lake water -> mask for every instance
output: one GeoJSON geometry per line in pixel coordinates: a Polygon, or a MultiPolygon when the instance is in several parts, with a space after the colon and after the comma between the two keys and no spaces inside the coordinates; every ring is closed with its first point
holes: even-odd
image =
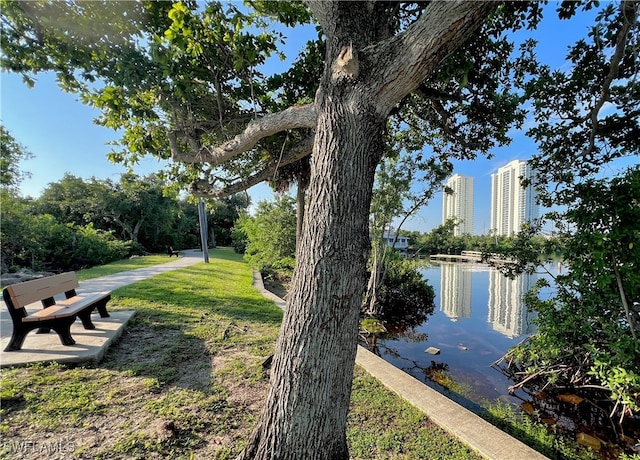
{"type": "MultiPolygon", "coordinates": [[[[387,361],[462,404],[472,408],[483,400],[507,399],[509,385],[513,383],[497,370],[490,366],[510,348],[534,332],[533,315],[523,306],[522,297],[540,277],[551,278],[548,273],[524,275],[512,280],[504,276],[495,269],[482,264],[442,262],[423,270],[424,276],[435,289],[435,309],[425,322],[399,334],[392,334],[390,338],[378,339],[376,352],[387,361]],[[451,386],[449,391],[447,383],[440,378],[441,385],[433,381],[434,371],[443,371],[464,388],[462,397],[459,387],[451,386]],[[436,356],[425,351],[428,347],[436,347],[441,351],[436,356]]],[[[556,273],[557,266],[549,266],[550,273],[556,273]]]]}

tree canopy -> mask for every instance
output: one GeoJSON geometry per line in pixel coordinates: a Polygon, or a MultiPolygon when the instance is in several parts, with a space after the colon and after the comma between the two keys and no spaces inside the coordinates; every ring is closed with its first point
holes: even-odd
{"type": "Polygon", "coordinates": [[[3,125],[0,125],[0,186],[5,190],[15,193],[20,184],[24,178],[29,177],[29,172],[21,169],[20,162],[33,157],[33,154],[18,142],[3,125]]]}
{"type": "MultiPolygon", "coordinates": [[[[274,22],[309,27],[315,16],[301,3],[250,2],[251,8],[242,8],[232,3],[160,2],[39,2],[29,3],[4,1],[2,7],[5,20],[2,68],[21,73],[28,84],[34,84],[37,72],[54,71],[63,90],[78,92],[84,102],[102,110],[98,123],[124,132],[110,159],[131,165],[147,154],[178,160],[166,174],[189,185],[200,194],[220,196],[237,192],[263,181],[287,176],[286,167],[311,154],[315,113],[313,102],[324,68],[325,35],[304,45],[290,69],[278,74],[263,76],[260,70],[270,56],[278,53],[277,46],[284,38],[281,32],[274,32],[274,22]],[[252,119],[252,129],[235,139],[237,132],[252,119]],[[280,110],[282,114],[262,120],[265,114],[280,110]],[[266,124],[280,126],[272,132],[265,130],[266,124]],[[233,140],[215,150],[211,147],[229,139],[233,140]]],[[[537,21],[540,14],[538,6],[519,7],[504,4],[494,12],[495,19],[488,23],[435,73],[420,83],[414,92],[396,101],[389,127],[393,136],[389,140],[393,148],[421,152],[425,143],[434,149],[437,159],[416,157],[417,166],[428,171],[435,162],[490,153],[492,146],[508,144],[507,130],[524,122],[524,111],[517,105],[521,100],[512,83],[517,67],[509,59],[514,48],[503,31],[537,21]]],[[[380,37],[400,32],[421,16],[424,5],[410,2],[391,7],[380,3],[375,7],[390,20],[379,32],[380,37]]]]}

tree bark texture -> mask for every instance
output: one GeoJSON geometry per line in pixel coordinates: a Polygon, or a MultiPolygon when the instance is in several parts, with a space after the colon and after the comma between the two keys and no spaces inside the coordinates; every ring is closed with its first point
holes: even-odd
{"type": "Polygon", "coordinates": [[[304,211],[306,200],[306,184],[302,184],[298,181],[296,193],[296,254],[297,254],[303,230],[302,227],[304,220],[304,211]]]}
{"type": "Polygon", "coordinates": [[[241,458],[280,459],[349,459],[345,431],[356,348],[360,305],[364,288],[366,263],[369,251],[368,218],[375,167],[380,158],[384,120],[369,115],[372,111],[365,101],[359,101],[336,94],[340,102],[336,103],[333,95],[328,95],[319,115],[302,237],[299,243],[296,270],[272,367],[271,385],[264,412],[252,446],[241,458]]]}
{"type": "MultiPolygon", "coordinates": [[[[270,387],[261,417],[251,439],[238,459],[283,460],[347,460],[346,423],[356,351],[360,309],[367,280],[366,265],[370,249],[368,224],[375,169],[383,154],[383,135],[388,115],[400,93],[387,79],[390,75],[410,92],[440,61],[453,46],[448,40],[460,40],[472,33],[480,22],[480,13],[465,6],[472,1],[455,3],[459,10],[451,17],[451,9],[437,7],[446,16],[430,19],[443,30],[440,44],[433,36],[428,45],[438,48],[427,53],[429,64],[420,73],[421,62],[410,63],[411,84],[400,69],[387,69],[398,65],[399,57],[376,52],[374,45],[380,38],[380,30],[389,24],[383,8],[372,2],[309,2],[327,37],[326,65],[314,106],[316,117],[314,142],[311,159],[311,170],[302,235],[298,245],[296,267],[272,366],[270,387]]],[[[415,39],[408,39],[413,55],[421,56],[415,39]]],[[[399,50],[397,40],[390,49],[399,50]]]]}

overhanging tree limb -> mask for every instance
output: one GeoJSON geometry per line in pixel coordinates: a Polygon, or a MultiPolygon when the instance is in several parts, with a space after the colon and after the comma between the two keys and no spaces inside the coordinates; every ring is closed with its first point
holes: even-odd
{"type": "Polygon", "coordinates": [[[317,115],[315,104],[305,104],[307,105],[294,106],[278,113],[270,114],[252,121],[248,124],[245,130],[230,140],[217,147],[212,148],[202,147],[196,155],[185,154],[178,149],[172,151],[172,160],[190,163],[208,163],[214,166],[218,165],[252,148],[262,139],[288,129],[315,128],[317,115]]]}
{"type": "Polygon", "coordinates": [[[404,32],[394,36],[387,40],[364,49],[361,54],[371,63],[378,62],[386,62],[386,65],[379,67],[376,78],[381,85],[376,92],[379,97],[379,107],[387,113],[408,94],[414,91],[423,81],[426,74],[458,48],[463,38],[468,36],[468,31],[477,29],[491,12],[497,8],[498,4],[494,2],[479,2],[461,1],[459,2],[432,2],[422,16],[404,32]],[[392,56],[394,59],[382,59],[383,56],[392,56]]]}
{"type": "Polygon", "coordinates": [[[609,101],[610,97],[611,85],[618,74],[619,67],[624,57],[626,45],[630,35],[630,31],[635,25],[637,21],[637,11],[640,7],[640,2],[636,1],[625,0],[620,5],[620,9],[623,19],[623,23],[621,28],[617,35],[615,50],[610,62],[609,71],[603,83],[599,97],[589,114],[589,118],[591,122],[591,131],[589,137],[589,144],[583,153],[583,156],[589,155],[595,149],[595,140],[598,129],[598,115],[605,103],[609,101]]]}
{"type": "Polygon", "coordinates": [[[247,189],[257,184],[272,178],[278,168],[295,162],[311,154],[313,143],[313,136],[309,136],[291,149],[281,158],[272,159],[263,170],[243,180],[231,184],[221,189],[211,189],[211,184],[207,181],[201,181],[194,183],[191,190],[194,195],[200,197],[226,197],[247,189]]]}

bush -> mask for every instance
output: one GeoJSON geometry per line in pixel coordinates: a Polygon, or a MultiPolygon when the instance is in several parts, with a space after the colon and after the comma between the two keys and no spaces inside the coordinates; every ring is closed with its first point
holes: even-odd
{"type": "MultiPolygon", "coordinates": [[[[137,242],[128,242],[129,246],[129,251],[128,255],[129,257],[134,256],[140,256],[149,254],[149,253],[145,247],[141,244],[137,242]]],[[[164,248],[158,251],[159,252],[164,252],[164,248]]]]}
{"type": "Polygon", "coordinates": [[[385,261],[385,273],[378,291],[377,298],[378,305],[376,309],[379,313],[379,318],[384,321],[398,325],[409,324],[419,324],[423,322],[433,313],[435,293],[433,288],[423,276],[416,262],[404,259],[396,253],[392,253],[385,261]]]}
{"type": "Polygon", "coordinates": [[[103,265],[110,262],[126,258],[129,254],[132,245],[128,242],[123,242],[115,238],[111,232],[107,232],[93,228],[92,224],[82,227],[75,227],[75,240],[73,246],[73,269],[85,268],[97,265],[103,265]]]}
{"type": "Polygon", "coordinates": [[[240,247],[242,243],[242,234],[246,235],[245,248],[245,258],[259,270],[271,270],[290,276],[295,265],[296,231],[296,222],[295,201],[292,197],[285,196],[273,202],[262,201],[258,203],[258,207],[255,217],[243,216],[236,222],[235,233],[237,237],[236,245],[240,247]]]}
{"type": "Polygon", "coordinates": [[[73,251],[72,247],[74,231],[69,226],[59,223],[52,215],[38,215],[32,216],[31,239],[26,249],[32,253],[32,268],[35,270],[49,270],[56,271],[68,269],[73,264],[73,251]]]}
{"type": "Polygon", "coordinates": [[[540,297],[537,292],[544,287],[543,281],[525,297],[526,306],[537,312],[538,333],[509,353],[516,359],[509,361],[512,369],[531,389],[571,388],[617,420],[640,416],[640,271],[638,267],[640,252],[638,224],[640,217],[640,167],[633,167],[619,177],[597,180],[586,180],[565,192],[567,203],[571,205],[564,214],[560,227],[564,253],[569,270],[555,279],[556,291],[554,297],[546,299],[540,297]],[[602,388],[606,390],[609,401],[601,394],[602,388]]]}
{"type": "Polygon", "coordinates": [[[243,254],[245,253],[248,242],[248,238],[246,233],[241,227],[242,223],[243,222],[239,220],[236,225],[232,230],[231,235],[231,245],[236,253],[243,254]]]}

